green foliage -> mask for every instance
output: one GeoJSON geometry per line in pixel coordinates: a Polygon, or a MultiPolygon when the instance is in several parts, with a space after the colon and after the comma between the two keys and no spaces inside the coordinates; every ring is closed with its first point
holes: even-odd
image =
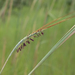
{"type": "MultiPolygon", "coordinates": [[[[11,16],[8,14],[4,16],[6,18],[5,21],[3,21],[1,16],[0,20],[0,71],[2,67],[9,54],[14,47],[20,40],[21,39],[32,32],[43,26],[43,24],[46,24],[58,17],[63,15],[68,14],[64,11],[70,12],[69,11],[71,10],[71,7],[68,7],[70,10],[68,11],[66,6],[68,5],[66,3],[65,5],[65,0],[56,0],[56,3],[55,1],[54,6],[50,5],[53,3],[53,0],[38,0],[34,5],[34,6],[32,5],[33,1],[32,0],[23,0],[26,2],[21,3],[20,4],[20,0],[14,0],[13,7],[11,14],[11,16]],[[19,7],[19,3],[20,5],[20,10],[16,9],[19,7]],[[50,12],[50,8],[52,7],[52,9],[50,12]],[[10,16],[10,20],[8,20],[8,19],[10,16]],[[28,2],[30,1],[30,3],[28,2]],[[51,1],[51,3],[49,2],[51,1]],[[62,2],[62,6],[61,4],[62,2]],[[31,7],[33,6],[33,8],[31,7]]],[[[17,53],[15,49],[15,51],[12,56],[11,56],[4,69],[2,73],[2,75],[27,75],[33,68],[47,53],[54,45],[75,23],[75,18],[74,18],[70,20],[62,23],[58,25],[48,29],[45,32],[44,30],[44,35],[40,37],[34,39],[34,42],[31,42],[31,44],[27,44],[27,46],[18,53],[17,53]]],[[[38,68],[33,74],[36,75],[73,75],[71,74],[75,75],[75,46],[74,48],[75,42],[75,35],[74,35],[69,39],[56,51],[39,67],[38,68]]],[[[4,5],[4,0],[0,0],[4,5]]],[[[6,11],[9,12],[9,9],[6,11]]],[[[0,7],[2,7],[1,3],[0,5],[1,5],[0,7]]],[[[32,36],[31,38],[33,38],[32,36]]],[[[74,12],[74,9],[73,10],[74,12]]],[[[3,14],[2,15],[3,17],[3,14]]]]}

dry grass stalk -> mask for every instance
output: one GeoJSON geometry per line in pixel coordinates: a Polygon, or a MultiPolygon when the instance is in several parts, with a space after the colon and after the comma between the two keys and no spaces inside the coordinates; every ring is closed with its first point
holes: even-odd
{"type": "Polygon", "coordinates": [[[11,15],[13,3],[13,0],[11,0],[10,3],[8,15],[8,22],[9,22],[11,15]]]}
{"type": "Polygon", "coordinates": [[[31,11],[32,11],[37,1],[38,0],[33,0],[33,2],[31,6],[31,11]]]}
{"type": "Polygon", "coordinates": [[[4,39],[3,50],[2,54],[3,52],[2,57],[2,67],[3,65],[5,60],[5,56],[6,44],[6,39],[4,39]]]}
{"type": "Polygon", "coordinates": [[[8,1],[10,0],[6,0],[5,6],[3,7],[1,12],[0,13],[0,18],[1,16],[3,21],[4,19],[5,13],[8,5],[8,1]]]}

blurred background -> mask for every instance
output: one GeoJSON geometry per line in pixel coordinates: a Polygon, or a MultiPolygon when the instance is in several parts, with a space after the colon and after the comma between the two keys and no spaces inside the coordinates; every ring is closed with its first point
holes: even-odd
{"type": "MultiPolygon", "coordinates": [[[[9,54],[16,44],[24,37],[34,31],[46,24],[59,17],[67,14],[70,12],[75,11],[75,0],[0,0],[0,71],[2,67],[9,54]]],[[[34,42],[31,41],[30,44],[26,44],[27,46],[21,51],[17,53],[16,49],[14,52],[7,63],[1,75],[27,75],[33,68],[47,53],[59,40],[74,24],[75,26],[75,18],[74,18],[55,26],[50,28],[44,31],[44,35],[37,38],[30,37],[34,39],[34,42]]],[[[38,67],[32,75],[75,75],[75,39],[75,35],[74,35],[71,37],[60,47],[49,57],[38,67]]]]}

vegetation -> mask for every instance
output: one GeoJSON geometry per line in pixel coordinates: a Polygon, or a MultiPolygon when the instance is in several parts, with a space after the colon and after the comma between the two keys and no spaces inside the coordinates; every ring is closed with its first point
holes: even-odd
{"type": "MultiPolygon", "coordinates": [[[[70,12],[75,11],[75,0],[39,0],[0,0],[0,71],[9,54],[14,47],[18,42],[19,41],[24,37],[34,31],[38,29],[44,25],[57,18],[66,14],[70,12]]],[[[2,73],[2,75],[27,75],[33,68],[47,53],[59,40],[74,24],[75,26],[75,18],[73,18],[69,20],[58,25],[48,29],[44,31],[44,35],[37,38],[34,38],[34,42],[31,41],[30,44],[26,44],[27,46],[21,51],[17,53],[16,49],[15,51],[9,60],[4,69],[2,73]]],[[[75,42],[75,35],[74,35],[71,37],[61,46],[49,57],[36,69],[32,75],[70,75],[75,74],[74,67],[75,69],[75,46],[74,48],[75,42]]],[[[33,38],[32,36],[31,38],[33,38]]]]}

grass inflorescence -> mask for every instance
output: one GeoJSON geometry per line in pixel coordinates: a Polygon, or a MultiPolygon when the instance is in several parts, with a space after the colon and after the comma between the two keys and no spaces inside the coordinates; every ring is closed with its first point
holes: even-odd
{"type": "MultiPolygon", "coordinates": [[[[20,42],[18,42],[18,44],[13,49],[9,55],[7,59],[5,62],[0,72],[0,75],[2,72],[8,60],[8,61],[13,52],[18,48],[17,53],[20,50],[21,51],[22,48],[27,45],[25,43],[23,43],[25,40],[28,40],[30,38],[30,40],[35,41],[29,37],[34,36],[36,34],[38,35],[41,32],[42,35],[44,34],[42,33],[43,30],[46,30],[48,28],[52,27],[52,26],[55,26],[55,25],[59,24],[67,20],[71,19],[70,19],[75,17],[75,15],[74,16],[68,17],[69,18],[63,19],[63,20],[60,20],[60,19],[62,19],[63,17],[66,17],[66,16],[61,17],[45,25],[37,30],[35,31],[23,38],[22,40],[20,40],[20,42]],[[58,21],[59,19],[60,21],[54,24],[51,23],[57,22],[56,21],[58,21]],[[20,46],[19,49],[18,47],[22,43],[24,44],[20,46]],[[50,24],[51,24],[51,25],[50,24]],[[50,25],[50,26],[49,25],[50,25]],[[23,47],[22,47],[23,46],[23,47]]],[[[27,43],[30,44],[30,42],[29,41],[26,41],[27,43]]],[[[69,14],[67,16],[71,15],[71,13],[69,14]]],[[[49,56],[49,53],[51,53],[49,52],[48,55],[49,56]]],[[[65,36],[66,37],[67,35],[65,36]]],[[[58,43],[61,44],[61,43],[58,43]]],[[[57,47],[56,45],[55,46],[57,47]]],[[[54,49],[54,47],[53,48],[54,49]]],[[[73,12],[74,13],[74,12],[73,12]]],[[[71,33],[70,33],[71,34],[71,33]]],[[[64,41],[64,40],[63,40],[64,41]]],[[[45,59],[46,59],[46,58],[45,59]]],[[[42,60],[41,61],[42,61],[42,60]]],[[[29,75],[30,75],[30,74],[29,75]]]]}

